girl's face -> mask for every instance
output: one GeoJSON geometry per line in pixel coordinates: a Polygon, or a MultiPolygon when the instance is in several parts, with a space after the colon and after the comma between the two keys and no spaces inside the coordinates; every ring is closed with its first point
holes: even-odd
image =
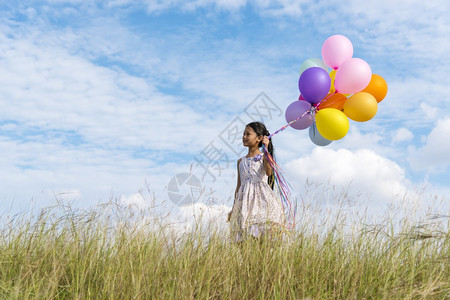
{"type": "Polygon", "coordinates": [[[248,126],[247,126],[244,131],[243,136],[243,145],[247,147],[250,147],[255,145],[258,146],[260,142],[261,142],[263,137],[262,136],[258,136],[257,134],[252,127],[248,126]]]}

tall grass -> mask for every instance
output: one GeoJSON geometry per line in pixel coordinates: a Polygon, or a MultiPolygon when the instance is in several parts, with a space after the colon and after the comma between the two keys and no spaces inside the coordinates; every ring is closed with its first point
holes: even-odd
{"type": "Polygon", "coordinates": [[[227,232],[200,221],[188,232],[175,231],[162,217],[152,216],[151,210],[135,212],[112,202],[89,210],[77,210],[62,204],[42,210],[38,215],[17,215],[7,219],[3,217],[0,235],[0,299],[52,299],[56,298],[95,299],[346,299],[445,299],[450,297],[450,236],[448,230],[449,218],[444,216],[433,216],[446,223],[444,227],[434,226],[432,222],[418,224],[404,221],[398,227],[388,220],[382,224],[366,224],[363,219],[351,229],[345,219],[345,211],[321,218],[303,213],[303,221],[294,232],[277,240],[266,239],[250,240],[238,245],[227,239],[227,232]],[[322,230],[317,229],[324,219],[329,224],[322,230]]]}

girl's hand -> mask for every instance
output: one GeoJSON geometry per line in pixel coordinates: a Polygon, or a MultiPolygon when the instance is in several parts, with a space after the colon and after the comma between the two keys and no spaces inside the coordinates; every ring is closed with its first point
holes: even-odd
{"type": "Polygon", "coordinates": [[[270,141],[268,137],[269,136],[264,136],[262,142],[265,146],[265,147],[268,151],[268,146],[270,141]]]}

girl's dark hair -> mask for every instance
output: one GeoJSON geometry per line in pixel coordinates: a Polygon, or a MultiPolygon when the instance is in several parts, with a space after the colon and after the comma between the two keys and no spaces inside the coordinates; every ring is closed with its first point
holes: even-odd
{"type": "MultiPolygon", "coordinates": [[[[252,122],[248,124],[247,123],[246,127],[248,126],[252,128],[256,133],[259,136],[263,135],[264,136],[270,136],[270,134],[263,123],[259,122],[252,122]]],[[[272,157],[274,161],[275,161],[273,144],[271,138],[269,138],[269,142],[268,149],[267,149],[269,153],[272,157]]],[[[272,174],[268,178],[268,183],[271,188],[274,189],[274,170],[272,170],[272,174]]],[[[258,147],[262,147],[263,145],[261,141],[258,146],[258,147]]]]}

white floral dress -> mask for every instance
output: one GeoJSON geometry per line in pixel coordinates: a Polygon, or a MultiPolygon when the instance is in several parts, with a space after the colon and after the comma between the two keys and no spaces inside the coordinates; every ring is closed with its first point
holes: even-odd
{"type": "Polygon", "coordinates": [[[230,222],[231,238],[235,241],[241,241],[250,235],[256,237],[266,234],[270,229],[274,228],[273,225],[285,225],[286,221],[284,211],[281,203],[274,190],[272,190],[267,181],[268,177],[265,172],[262,154],[258,154],[253,157],[242,157],[239,164],[240,180],[241,184],[236,196],[233,207],[230,222]]]}

